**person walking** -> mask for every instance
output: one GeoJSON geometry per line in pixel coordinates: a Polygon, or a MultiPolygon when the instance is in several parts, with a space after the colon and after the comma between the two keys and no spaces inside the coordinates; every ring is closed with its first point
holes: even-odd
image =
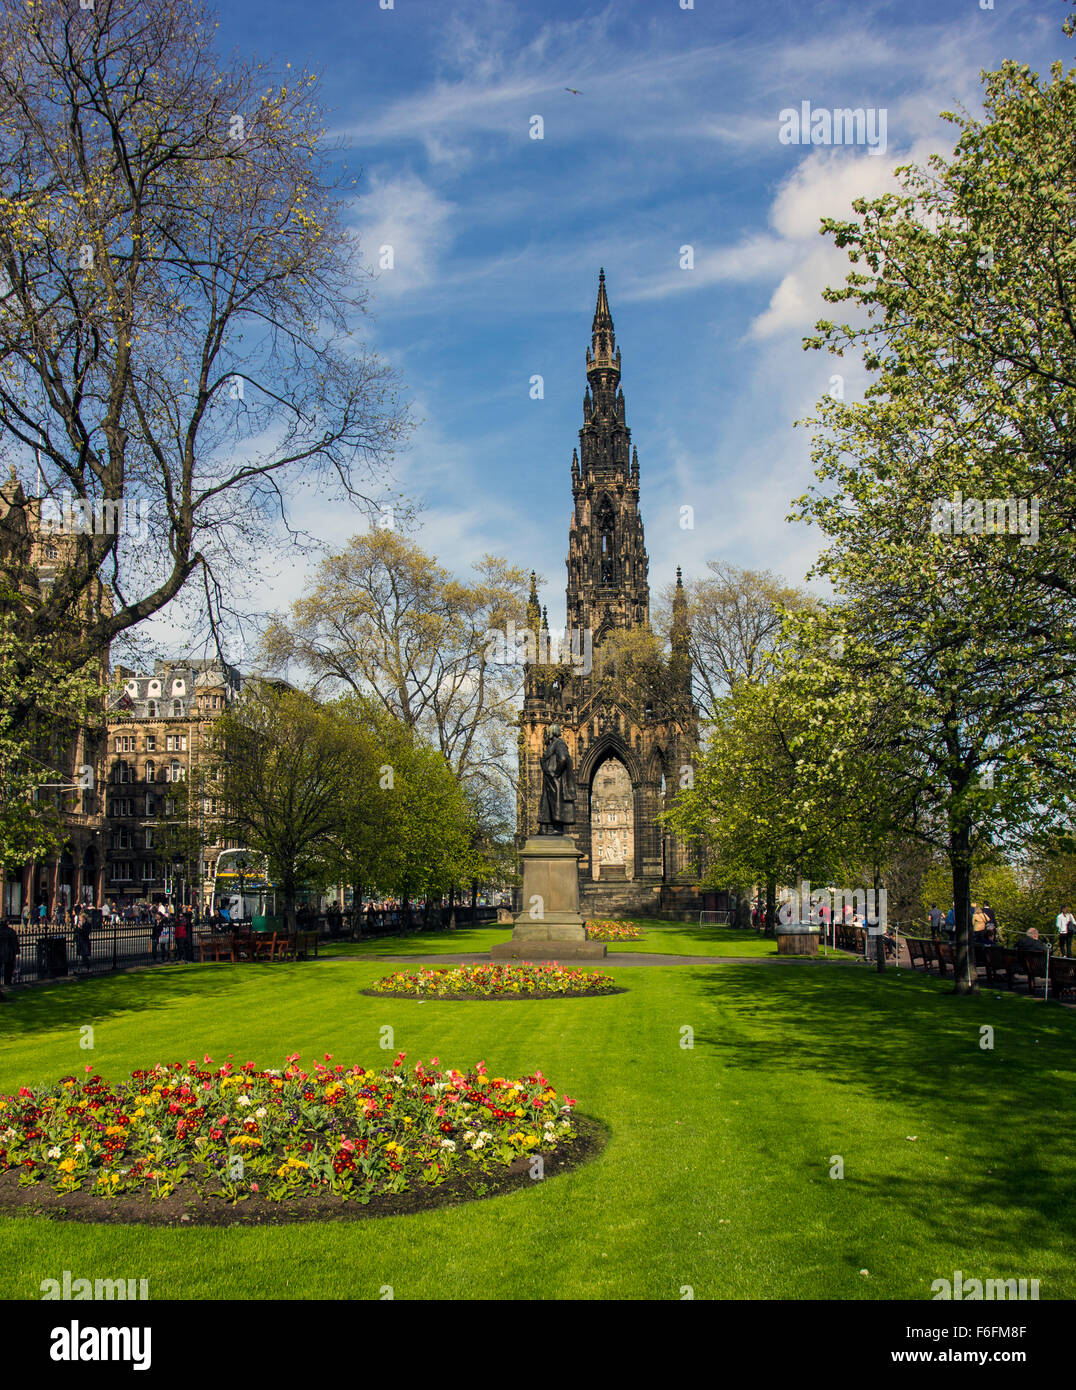
{"type": "Polygon", "coordinates": [[[156,960],[160,947],[162,934],[165,924],[167,914],[155,913],[151,920],[151,959],[156,960]]]}
{"type": "Polygon", "coordinates": [[[930,909],[928,919],[932,938],[936,940],[940,937],[945,917],[936,903],[932,903],[930,909]]]}
{"type": "Polygon", "coordinates": [[[1073,936],[1076,931],[1076,920],[1065,906],[1055,919],[1060,954],[1067,958],[1071,958],[1073,936]]]}
{"type": "Polygon", "coordinates": [[[185,912],[182,912],[175,917],[175,925],[174,929],[177,958],[187,962],[193,961],[193,954],[191,947],[189,918],[185,912]]]}
{"type": "Polygon", "coordinates": [[[83,970],[89,971],[92,954],[91,931],[89,914],[81,907],[76,914],[75,925],[75,944],[83,970]]]}
{"type": "Polygon", "coordinates": [[[997,944],[998,938],[998,925],[995,911],[988,902],[984,902],[983,909],[987,919],[987,939],[992,944],[997,944]]]}

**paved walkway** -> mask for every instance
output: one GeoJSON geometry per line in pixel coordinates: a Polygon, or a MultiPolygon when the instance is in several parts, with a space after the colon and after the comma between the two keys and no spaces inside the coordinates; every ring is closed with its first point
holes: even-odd
{"type": "MultiPolygon", "coordinates": [[[[602,961],[565,962],[565,964],[579,964],[583,969],[593,965],[616,966],[670,966],[708,964],[737,965],[743,964],[754,965],[786,964],[810,959],[803,957],[780,957],[776,956],[756,957],[739,956],[729,957],[675,955],[623,952],[609,955],[602,961]]],[[[339,956],[323,955],[319,959],[409,964],[420,966],[479,964],[489,963],[490,958],[488,953],[416,956],[390,955],[339,956]]]]}

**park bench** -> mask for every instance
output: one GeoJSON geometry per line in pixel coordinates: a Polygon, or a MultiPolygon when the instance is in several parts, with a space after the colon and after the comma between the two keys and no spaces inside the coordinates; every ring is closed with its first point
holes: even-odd
{"type": "Polygon", "coordinates": [[[1050,985],[1051,993],[1056,993],[1059,999],[1065,991],[1076,991],[1076,960],[1062,957],[1051,957],[1050,964],[1050,985]]]}
{"type": "Polygon", "coordinates": [[[992,984],[999,974],[1003,974],[1008,988],[1016,989],[1016,973],[1022,970],[1021,953],[1011,948],[995,946],[984,948],[988,979],[992,984]]]}
{"type": "Polygon", "coordinates": [[[1020,970],[1026,975],[1029,994],[1036,994],[1036,981],[1042,981],[1045,990],[1047,978],[1047,963],[1048,957],[1046,951],[1022,951],[1018,953],[1020,960],[1020,970]]]}
{"type": "Polygon", "coordinates": [[[232,933],[197,932],[197,937],[200,961],[205,962],[208,953],[212,953],[212,959],[219,962],[223,954],[230,960],[234,962],[236,958],[235,947],[235,939],[232,933]]]}
{"type": "Polygon", "coordinates": [[[932,966],[937,960],[937,942],[930,938],[904,937],[909,953],[909,962],[913,969],[918,961],[925,971],[929,972],[932,966]]]}
{"type": "Polygon", "coordinates": [[[951,943],[938,941],[936,945],[936,956],[939,966],[939,973],[945,977],[949,966],[953,967],[955,977],[955,948],[951,943]]]}
{"type": "Polygon", "coordinates": [[[316,959],[318,954],[319,934],[316,930],[297,932],[294,941],[294,959],[309,959],[311,952],[316,959]]]}

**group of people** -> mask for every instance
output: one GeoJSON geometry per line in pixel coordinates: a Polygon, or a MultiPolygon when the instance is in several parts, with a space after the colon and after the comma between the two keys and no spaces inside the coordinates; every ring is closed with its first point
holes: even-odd
{"type": "MultiPolygon", "coordinates": [[[[971,916],[973,939],[976,943],[995,944],[1000,940],[996,914],[990,903],[984,901],[981,906],[973,901],[971,905],[971,916]]],[[[947,937],[951,940],[955,937],[956,925],[955,904],[951,904],[948,912],[943,913],[936,903],[932,903],[928,916],[929,924],[932,937],[936,939],[947,937]]]]}

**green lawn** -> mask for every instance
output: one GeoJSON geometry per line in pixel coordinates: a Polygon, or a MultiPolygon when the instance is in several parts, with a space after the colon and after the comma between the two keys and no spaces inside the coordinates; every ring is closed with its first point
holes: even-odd
{"type": "Polygon", "coordinates": [[[524,1192],[439,1212],[329,1226],[172,1230],[67,1224],[26,1217],[0,1219],[0,1297],[35,1297],[41,1280],[63,1274],[149,1277],[153,1298],[377,1297],[387,1283],[399,1298],[679,1298],[686,1284],[701,1298],[925,1298],[938,1277],[1039,1277],[1044,1298],[1076,1297],[1076,1200],[1072,1185],[1076,1019],[1070,1011],[1008,995],[956,999],[942,981],[850,967],[710,966],[613,970],[630,992],[606,999],[495,1004],[379,1000],[358,993],[387,967],[359,962],[177,967],[27,991],[0,1014],[0,1092],[82,1070],[88,1059],[110,1080],[157,1061],[212,1056],[279,1066],[288,1051],[382,1066],[379,1030],[388,1023],[411,1061],[436,1055],[444,1065],[468,1066],[481,1059],[502,1074],[541,1069],[611,1131],[607,1150],[590,1165],[524,1192]],[[95,1026],[95,1052],[79,1050],[80,1026],[95,1026]],[[994,1051],[978,1046],[984,1023],[997,1028],[994,1051]],[[829,1178],[832,1155],[843,1156],[845,1179],[829,1178]],[[694,1048],[680,1046],[685,1025],[694,1030],[694,1048]]]}
{"type": "MultiPolygon", "coordinates": [[[[640,918],[633,920],[643,929],[644,937],[640,941],[608,943],[610,956],[623,951],[650,954],[721,956],[767,956],[776,954],[776,941],[760,937],[755,931],[718,926],[702,926],[640,918]]],[[[490,925],[394,936],[379,936],[360,941],[325,942],[322,948],[325,954],[351,956],[410,955],[414,956],[488,951],[491,945],[511,939],[511,926],[490,925]]]]}

